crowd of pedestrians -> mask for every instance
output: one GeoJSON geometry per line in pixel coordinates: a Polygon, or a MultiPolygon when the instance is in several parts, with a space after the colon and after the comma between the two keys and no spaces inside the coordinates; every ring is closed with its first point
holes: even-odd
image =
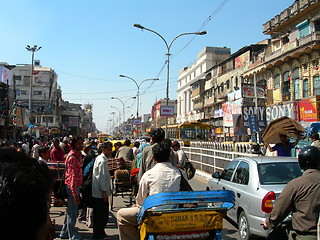
{"type": "MultiPolygon", "coordinates": [[[[110,142],[99,143],[78,137],[68,138],[54,138],[47,142],[37,139],[27,139],[15,143],[5,140],[0,141],[0,198],[4,199],[9,194],[17,194],[8,200],[0,200],[0,212],[9,223],[0,223],[1,230],[10,223],[17,214],[10,206],[12,206],[11,200],[37,213],[39,218],[35,225],[27,224],[30,228],[23,239],[50,239],[48,232],[50,198],[56,177],[49,168],[54,163],[63,163],[67,197],[67,205],[64,223],[59,234],[60,239],[80,240],[81,236],[76,227],[77,221],[84,223],[93,228],[92,240],[104,240],[111,239],[105,231],[109,216],[109,199],[112,189],[111,185],[112,178],[109,171],[108,162],[112,158],[123,158],[126,162],[131,164],[134,203],[131,207],[120,209],[117,213],[117,221],[120,240],[139,239],[139,231],[136,216],[144,200],[149,196],[157,193],[181,190],[181,182],[188,181],[184,168],[188,160],[178,141],[165,140],[165,133],[163,129],[159,128],[150,132],[150,141],[137,141],[133,143],[128,139],[123,142],[118,141],[114,145],[110,142]],[[32,204],[26,207],[18,197],[29,189],[37,185],[37,194],[33,190],[34,197],[39,197],[39,209],[28,199],[25,204],[32,204]],[[90,194],[92,198],[92,205],[87,204],[82,200],[84,192],[84,184],[89,182],[91,187],[90,194]],[[3,184],[3,179],[8,179],[8,183],[14,178],[30,179],[36,175],[34,181],[24,182],[16,186],[3,184]],[[10,168],[15,169],[13,176],[6,176],[10,168]],[[47,211],[40,208],[45,201],[47,211]],[[5,190],[11,186],[15,186],[12,191],[5,190]],[[9,210],[14,212],[12,216],[7,215],[9,210]]],[[[314,176],[319,177],[319,159],[313,156],[320,156],[320,152],[316,147],[306,150],[302,163],[310,164],[301,168],[308,172],[311,167],[314,176]],[[311,155],[308,151],[313,151],[311,155]]],[[[264,224],[268,228],[274,227],[285,215],[287,211],[279,216],[280,208],[278,206],[264,224]]],[[[319,139],[319,135],[313,135],[313,145],[317,146],[319,139]]],[[[282,196],[291,195],[293,190],[285,190],[282,196]]],[[[295,234],[303,232],[304,228],[297,227],[295,234]]],[[[19,222],[7,228],[12,229],[19,226],[19,222]]],[[[290,210],[299,208],[298,202],[295,207],[287,206],[290,210]]],[[[311,183],[318,188],[315,192],[319,192],[319,183],[311,183]]],[[[312,200],[313,205],[318,206],[319,202],[312,200]]],[[[283,145],[288,143],[282,135],[283,145]]],[[[302,160],[303,151],[299,156],[302,160]]],[[[311,211],[308,206],[305,211],[311,211]]],[[[299,218],[294,216],[294,221],[299,218]]],[[[275,148],[271,150],[280,150],[275,148]]]]}

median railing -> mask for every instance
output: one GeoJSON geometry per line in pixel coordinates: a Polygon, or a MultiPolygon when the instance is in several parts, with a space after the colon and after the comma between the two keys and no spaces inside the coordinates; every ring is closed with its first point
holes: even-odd
{"type": "Polygon", "coordinates": [[[227,166],[229,162],[238,157],[249,156],[253,156],[253,154],[247,153],[248,146],[242,146],[242,144],[235,144],[205,143],[201,143],[191,143],[191,147],[182,147],[186,154],[187,154],[188,158],[193,164],[195,168],[206,172],[211,173],[223,170],[227,166]]]}

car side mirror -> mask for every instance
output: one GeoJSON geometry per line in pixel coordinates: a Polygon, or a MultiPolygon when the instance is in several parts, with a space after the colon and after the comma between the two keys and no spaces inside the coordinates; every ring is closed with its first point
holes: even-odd
{"type": "Polygon", "coordinates": [[[217,178],[220,179],[220,173],[218,172],[214,172],[212,175],[213,178],[217,178]]]}

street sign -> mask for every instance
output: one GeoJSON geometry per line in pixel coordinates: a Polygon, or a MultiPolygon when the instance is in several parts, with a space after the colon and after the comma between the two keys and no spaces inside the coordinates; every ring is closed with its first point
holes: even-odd
{"type": "Polygon", "coordinates": [[[174,106],[161,106],[160,109],[160,116],[173,116],[174,114],[174,106]]]}
{"type": "Polygon", "coordinates": [[[134,125],[141,125],[141,120],[139,119],[134,119],[133,124],[134,125]]]}

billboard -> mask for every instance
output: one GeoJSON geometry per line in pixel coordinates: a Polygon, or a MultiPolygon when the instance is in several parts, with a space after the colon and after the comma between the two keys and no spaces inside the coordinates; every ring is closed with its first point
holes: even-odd
{"type": "Polygon", "coordinates": [[[243,106],[242,108],[243,122],[243,126],[247,128],[250,128],[250,123],[252,128],[254,125],[253,126],[254,121],[257,121],[257,124],[260,129],[260,131],[264,129],[267,125],[266,120],[266,107],[264,106],[258,106],[258,110],[256,114],[255,107],[256,106],[243,106]],[[257,115],[256,119],[252,118],[253,115],[257,115]]]}
{"type": "MultiPolygon", "coordinates": [[[[243,88],[242,89],[243,93],[243,97],[246,98],[255,98],[255,91],[254,84],[244,83],[242,84],[243,88]]],[[[265,96],[265,90],[262,88],[258,86],[256,86],[257,99],[258,98],[264,98],[265,96]]]]}
{"type": "Polygon", "coordinates": [[[311,99],[300,100],[298,103],[299,107],[299,115],[300,121],[312,122],[316,122],[317,120],[317,116],[318,108],[317,106],[318,104],[315,98],[311,99]]]}
{"type": "Polygon", "coordinates": [[[10,86],[12,86],[12,81],[13,75],[11,71],[3,66],[0,66],[0,82],[2,82],[10,86]]]}
{"type": "Polygon", "coordinates": [[[276,105],[274,105],[266,107],[266,119],[267,123],[275,119],[285,116],[289,117],[297,121],[299,121],[299,116],[298,111],[299,111],[297,102],[293,102],[289,103],[284,103],[276,105]]]}
{"type": "Polygon", "coordinates": [[[250,51],[246,51],[248,52],[244,53],[241,55],[235,58],[235,69],[239,68],[240,67],[245,65],[245,64],[249,63],[250,59],[250,51]]]}
{"type": "Polygon", "coordinates": [[[160,116],[173,116],[174,114],[174,106],[161,106],[160,109],[160,116]]]}

